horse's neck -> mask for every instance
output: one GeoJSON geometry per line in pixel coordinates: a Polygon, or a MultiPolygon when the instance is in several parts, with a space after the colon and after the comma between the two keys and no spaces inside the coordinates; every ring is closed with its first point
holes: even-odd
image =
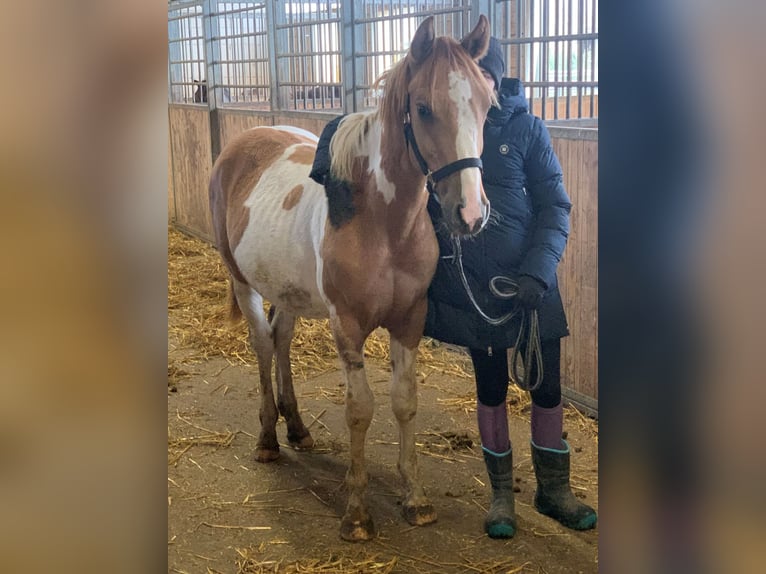
{"type": "Polygon", "coordinates": [[[419,167],[415,163],[406,141],[403,128],[401,123],[387,126],[380,123],[380,129],[376,130],[379,135],[380,168],[382,168],[386,180],[392,184],[395,189],[395,198],[400,202],[417,201],[425,185],[425,177],[419,167]]]}
{"type": "Polygon", "coordinates": [[[424,216],[427,199],[425,192],[425,177],[414,162],[407,146],[401,123],[389,127],[379,123],[368,133],[370,151],[374,150],[369,159],[373,178],[372,184],[376,186],[379,200],[375,202],[380,222],[385,224],[389,231],[399,237],[407,237],[419,218],[424,216]]]}

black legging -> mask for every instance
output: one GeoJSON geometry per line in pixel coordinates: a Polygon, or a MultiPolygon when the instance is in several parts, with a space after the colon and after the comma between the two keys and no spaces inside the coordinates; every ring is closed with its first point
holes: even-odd
{"type": "MultiPolygon", "coordinates": [[[[488,406],[498,406],[506,400],[509,380],[508,354],[506,349],[496,349],[491,356],[484,350],[470,349],[476,380],[478,398],[481,403],[488,406]]],[[[553,339],[541,342],[541,349],[543,368],[543,378],[539,387],[531,393],[533,403],[544,408],[551,408],[557,406],[561,401],[560,368],[560,339],[553,339]]],[[[536,369],[534,366],[527,379],[531,381],[535,379],[536,369]]]]}

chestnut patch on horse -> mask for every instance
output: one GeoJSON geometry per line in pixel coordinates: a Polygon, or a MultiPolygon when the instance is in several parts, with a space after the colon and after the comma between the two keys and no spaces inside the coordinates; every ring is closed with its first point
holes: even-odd
{"type": "Polygon", "coordinates": [[[304,189],[302,185],[297,185],[287,194],[283,202],[282,206],[284,210],[289,210],[299,203],[304,189]]]}
{"type": "Polygon", "coordinates": [[[315,151],[314,145],[304,144],[302,145],[297,145],[287,159],[290,161],[306,165],[311,165],[314,159],[315,151]]]}

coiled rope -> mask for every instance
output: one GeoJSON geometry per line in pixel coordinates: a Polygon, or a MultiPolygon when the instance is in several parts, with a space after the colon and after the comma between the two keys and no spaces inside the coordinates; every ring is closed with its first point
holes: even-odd
{"type": "MultiPolygon", "coordinates": [[[[543,372],[543,366],[537,309],[528,310],[517,305],[513,310],[498,318],[491,317],[483,311],[474,297],[463,268],[461,244],[459,238],[452,236],[454,260],[458,268],[461,281],[471,303],[482,318],[491,325],[499,326],[504,324],[520,313],[520,327],[511,357],[511,364],[510,371],[512,381],[522,389],[531,392],[537,389],[542,382],[543,372]],[[536,376],[532,384],[527,380],[533,366],[536,367],[536,376]],[[519,366],[523,367],[523,377],[519,372],[519,366]],[[525,350],[522,358],[521,350],[522,345],[525,350]]],[[[515,280],[505,276],[500,275],[491,278],[489,285],[490,292],[495,296],[502,299],[510,299],[518,295],[518,284],[515,280]]]]}

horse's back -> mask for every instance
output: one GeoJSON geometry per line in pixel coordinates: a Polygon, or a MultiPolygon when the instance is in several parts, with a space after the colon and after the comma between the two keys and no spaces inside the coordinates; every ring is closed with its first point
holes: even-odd
{"type": "Polygon", "coordinates": [[[324,316],[326,308],[318,287],[318,257],[327,211],[323,188],[308,178],[314,155],[317,138],[309,132],[288,126],[254,128],[236,136],[224,149],[215,164],[211,175],[210,202],[217,245],[231,273],[236,279],[249,285],[274,304],[301,316],[324,316]]]}

